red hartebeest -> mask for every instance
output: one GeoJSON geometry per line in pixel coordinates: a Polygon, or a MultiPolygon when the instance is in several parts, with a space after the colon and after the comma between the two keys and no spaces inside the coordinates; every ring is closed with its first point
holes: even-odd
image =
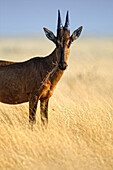
{"type": "Polygon", "coordinates": [[[4,103],[11,104],[17,104],[30,101],[29,102],[29,122],[33,125],[36,121],[36,112],[38,100],[40,100],[40,109],[41,119],[43,124],[46,125],[48,121],[48,105],[49,99],[52,95],[55,88],[57,84],[64,72],[67,66],[67,63],[70,51],[70,46],[73,41],[77,39],[80,35],[82,30],[82,26],[73,32],[71,36],[70,35],[69,23],[68,10],[67,13],[64,28],[61,21],[60,12],[59,10],[58,12],[58,17],[57,36],[54,35],[51,31],[44,27],[44,31],[48,39],[54,42],[56,46],[56,47],[53,52],[49,55],[45,57],[36,57],[24,62],[17,63],[5,61],[0,61],[0,101],[4,103]]]}

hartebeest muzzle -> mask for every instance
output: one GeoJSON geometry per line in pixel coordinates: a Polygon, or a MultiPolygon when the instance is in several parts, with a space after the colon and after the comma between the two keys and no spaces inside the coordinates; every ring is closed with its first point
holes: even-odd
{"type": "Polygon", "coordinates": [[[65,70],[67,67],[67,63],[65,61],[65,52],[64,47],[61,51],[61,59],[59,65],[59,69],[61,70],[65,70]]]}
{"type": "Polygon", "coordinates": [[[66,62],[63,62],[59,63],[59,69],[61,70],[65,70],[67,67],[68,66],[66,62]]]}

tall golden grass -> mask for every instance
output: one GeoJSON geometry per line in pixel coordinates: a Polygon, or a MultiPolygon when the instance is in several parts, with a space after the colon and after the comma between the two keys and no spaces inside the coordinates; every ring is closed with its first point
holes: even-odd
{"type": "MultiPolygon", "coordinates": [[[[33,131],[30,130],[28,124],[28,103],[17,105],[7,105],[0,102],[0,169],[15,170],[70,170],[113,170],[113,38],[89,38],[81,38],[72,44],[68,67],[58,85],[53,95],[50,100],[49,107],[49,122],[47,130],[42,130],[40,123],[39,104],[38,102],[37,119],[37,123],[33,131]]],[[[35,56],[44,56],[49,54],[54,49],[54,45],[47,40],[39,38],[0,38],[0,59],[15,61],[23,61],[35,56]]]]}

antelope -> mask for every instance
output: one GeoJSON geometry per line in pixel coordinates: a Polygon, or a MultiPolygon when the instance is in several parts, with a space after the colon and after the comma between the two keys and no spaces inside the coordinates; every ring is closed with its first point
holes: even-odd
{"type": "Polygon", "coordinates": [[[69,56],[71,43],[75,40],[80,36],[82,30],[82,26],[77,29],[73,32],[71,36],[70,37],[69,16],[69,12],[67,11],[65,24],[63,27],[61,19],[60,12],[58,9],[58,12],[57,36],[55,36],[53,32],[44,27],[44,31],[47,38],[53,42],[56,46],[52,53],[50,55],[43,57],[35,57],[23,62],[17,62],[19,63],[4,61],[0,60],[0,102],[2,102],[8,104],[18,104],[26,102],[29,102],[29,123],[32,125],[36,123],[36,111],[38,102],[40,99],[40,112],[42,125],[47,126],[48,122],[48,105],[49,99],[52,95],[56,86],[63,74],[67,67],[67,63],[69,56]]]}

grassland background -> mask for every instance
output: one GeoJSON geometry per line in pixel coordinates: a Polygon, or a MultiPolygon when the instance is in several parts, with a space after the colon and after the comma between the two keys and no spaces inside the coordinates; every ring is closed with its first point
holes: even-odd
{"type": "MultiPolygon", "coordinates": [[[[37,118],[37,123],[32,132],[28,127],[28,103],[17,105],[8,105],[0,103],[0,170],[8,169],[13,170],[39,170],[95,170],[113,170],[113,38],[90,38],[84,37],[86,38],[81,38],[72,44],[68,67],[63,76],[50,100],[49,107],[49,124],[47,130],[43,131],[41,128],[40,123],[39,105],[38,103],[37,118]]],[[[46,56],[54,49],[54,45],[46,39],[33,37],[15,38],[0,38],[0,59],[15,61],[23,61],[35,56],[46,56]]]]}

